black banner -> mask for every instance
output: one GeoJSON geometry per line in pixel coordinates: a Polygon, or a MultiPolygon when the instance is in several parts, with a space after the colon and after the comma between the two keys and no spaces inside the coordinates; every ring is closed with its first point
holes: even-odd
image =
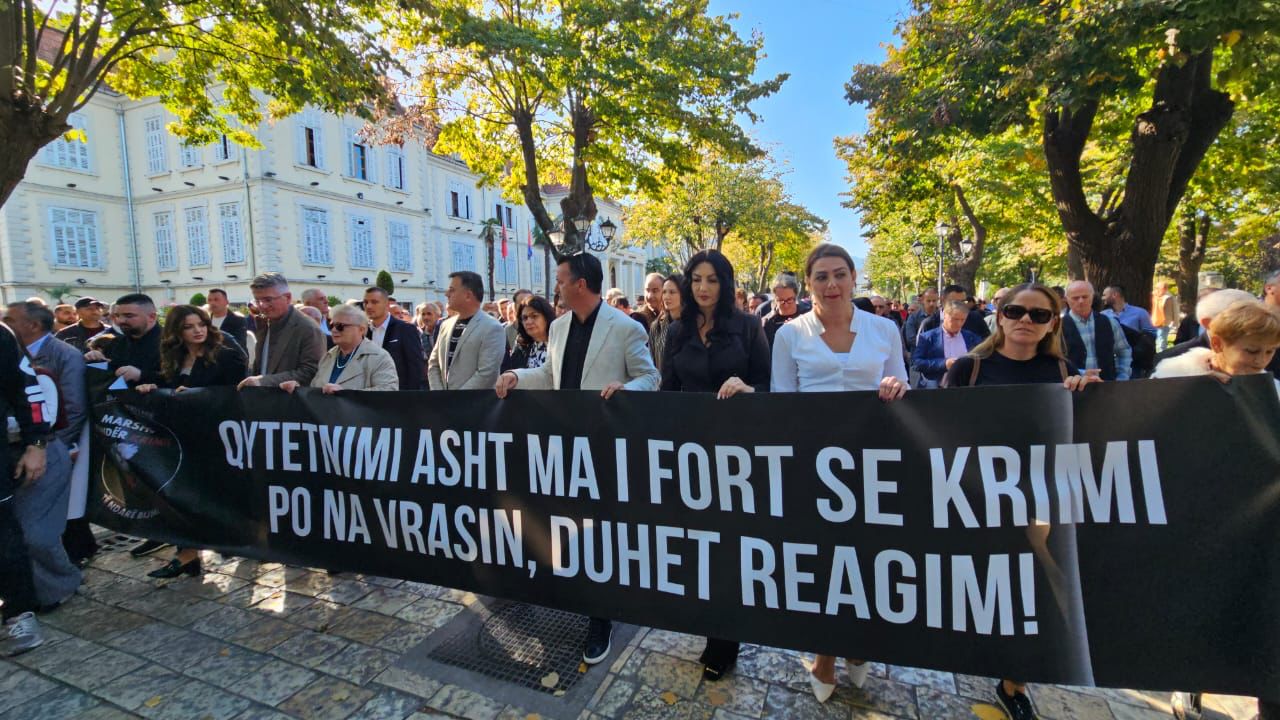
{"type": "Polygon", "coordinates": [[[679,631],[898,664],[1034,681],[1124,687],[1197,689],[1256,695],[1280,686],[1280,407],[1269,375],[1221,384],[1208,378],[1104,384],[1074,395],[1056,386],[996,387],[913,393],[887,406],[872,393],[748,395],[722,401],[690,393],[620,393],[608,402],[589,392],[517,392],[504,401],[487,392],[353,393],[327,397],[315,391],[203,389],[184,392],[100,394],[93,411],[93,521],[130,533],[265,560],[411,579],[679,631]]]}

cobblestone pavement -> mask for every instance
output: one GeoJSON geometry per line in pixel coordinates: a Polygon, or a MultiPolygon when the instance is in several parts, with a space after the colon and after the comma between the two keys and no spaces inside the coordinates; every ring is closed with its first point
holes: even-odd
{"type": "MultiPolygon", "coordinates": [[[[464,688],[391,666],[476,598],[467,593],[419,583],[356,575],[331,576],[319,571],[206,554],[204,577],[155,582],[144,576],[168,558],[165,550],[153,558],[135,559],[121,551],[95,557],[77,597],[42,618],[47,644],[20,657],[0,661],[0,720],[155,718],[160,719],[263,720],[292,717],[320,720],[351,718],[513,720],[544,717],[489,699],[496,682],[479,676],[464,688]]],[[[741,720],[745,718],[909,719],[960,718],[1003,719],[993,705],[993,679],[904,667],[876,665],[863,691],[843,685],[825,706],[813,700],[798,653],[759,646],[744,646],[736,671],[720,683],[704,683],[697,661],[703,639],[654,629],[639,631],[611,666],[590,669],[607,676],[580,718],[677,718],[683,720],[741,720]]],[[[1033,695],[1045,720],[1168,720],[1168,693],[1033,685],[1033,695]]],[[[1253,718],[1255,705],[1246,698],[1213,697],[1210,706],[1237,720],[1253,718]]]]}

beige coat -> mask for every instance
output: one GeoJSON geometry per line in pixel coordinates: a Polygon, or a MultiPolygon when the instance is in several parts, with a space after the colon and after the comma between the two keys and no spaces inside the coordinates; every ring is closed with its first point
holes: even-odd
{"type": "MultiPolygon", "coordinates": [[[[341,385],[344,391],[355,390],[394,391],[399,389],[399,377],[392,357],[384,350],[371,341],[365,340],[360,343],[337,379],[337,384],[341,385]]],[[[322,357],[317,371],[310,385],[317,388],[323,387],[327,383],[341,350],[335,345],[322,357]]]]}
{"type": "Polygon", "coordinates": [[[428,361],[428,377],[431,390],[449,390],[492,389],[500,373],[501,365],[507,354],[506,332],[502,324],[484,312],[477,312],[467,323],[458,341],[452,363],[448,361],[449,340],[458,319],[456,315],[445,320],[436,336],[436,340],[428,361]]]}
{"type": "MultiPolygon", "coordinates": [[[[580,388],[584,390],[599,390],[614,382],[624,383],[625,389],[635,391],[658,390],[660,378],[647,345],[647,334],[641,325],[622,312],[602,302],[593,328],[584,362],[580,388]]],[[[561,373],[570,326],[574,319],[573,313],[569,312],[553,321],[549,330],[547,362],[537,369],[519,369],[512,371],[518,376],[518,389],[560,389],[561,373]]]]}

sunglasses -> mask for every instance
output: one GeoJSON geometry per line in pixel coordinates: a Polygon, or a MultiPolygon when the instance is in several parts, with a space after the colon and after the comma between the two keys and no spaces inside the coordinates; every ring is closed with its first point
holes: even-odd
{"type": "Polygon", "coordinates": [[[1054,316],[1053,310],[1041,308],[1035,308],[1029,309],[1019,305],[1005,305],[1000,312],[1007,318],[1014,321],[1020,320],[1025,316],[1029,316],[1031,321],[1036,324],[1045,324],[1050,323],[1054,316]]]}
{"type": "Polygon", "coordinates": [[[336,322],[337,323],[330,323],[329,325],[331,332],[337,332],[339,333],[350,327],[359,327],[357,324],[336,322]]]}

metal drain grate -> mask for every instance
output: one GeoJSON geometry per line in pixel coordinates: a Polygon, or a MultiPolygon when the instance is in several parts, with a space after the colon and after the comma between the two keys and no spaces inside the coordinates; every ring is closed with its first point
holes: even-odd
{"type": "Polygon", "coordinates": [[[115,552],[128,550],[142,542],[142,539],[127,535],[121,534],[112,534],[104,536],[97,536],[96,540],[99,546],[101,552],[115,552]]]}
{"type": "Polygon", "coordinates": [[[581,678],[582,648],[589,622],[587,617],[544,607],[494,599],[482,607],[473,606],[481,615],[479,626],[471,624],[443,642],[428,654],[431,659],[540,692],[560,696],[572,689],[581,678]]]}

